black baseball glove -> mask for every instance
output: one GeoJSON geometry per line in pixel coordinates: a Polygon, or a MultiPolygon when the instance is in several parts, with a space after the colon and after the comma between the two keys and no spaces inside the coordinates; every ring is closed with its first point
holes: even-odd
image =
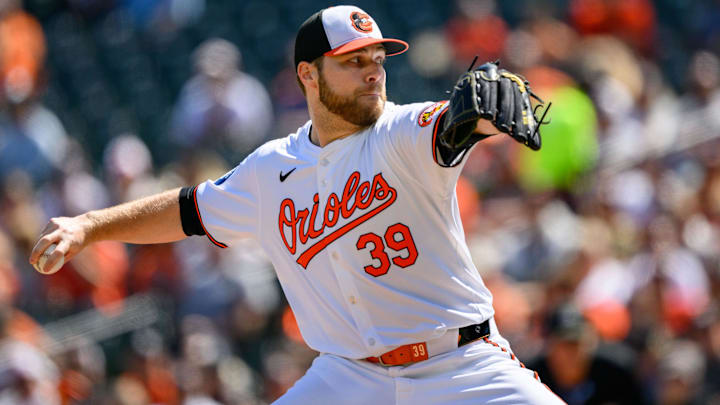
{"type": "Polygon", "coordinates": [[[541,106],[545,103],[531,91],[529,84],[523,77],[498,68],[499,62],[481,64],[477,69],[467,72],[461,76],[454,87],[450,98],[448,111],[443,117],[439,141],[436,145],[443,164],[449,166],[459,163],[457,158],[462,156],[466,150],[476,142],[491,135],[474,133],[479,118],[490,120],[498,130],[507,134],[517,141],[534,150],[540,150],[541,140],[539,129],[550,105],[545,110],[542,118],[538,120],[530,100],[531,96],[539,102],[536,108],[541,106]]]}

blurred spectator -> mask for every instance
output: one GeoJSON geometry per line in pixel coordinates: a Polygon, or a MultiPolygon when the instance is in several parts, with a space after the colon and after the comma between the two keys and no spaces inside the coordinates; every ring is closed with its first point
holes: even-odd
{"type": "Polygon", "coordinates": [[[95,307],[110,314],[120,310],[123,300],[127,295],[126,282],[128,267],[128,256],[124,245],[116,242],[108,242],[104,241],[92,245],[82,252],[71,262],[65,264],[63,269],[52,277],[42,279],[46,286],[45,299],[52,307],[56,316],[67,315],[73,312],[95,307]]]}
{"type": "Polygon", "coordinates": [[[40,103],[30,99],[28,102],[17,105],[11,106],[11,112],[16,123],[18,130],[24,134],[34,142],[44,157],[56,168],[60,168],[64,165],[64,161],[69,151],[69,139],[64,127],[55,113],[40,103]]]}
{"type": "Polygon", "coordinates": [[[702,392],[703,397],[706,403],[711,404],[720,403],[720,313],[716,304],[699,318],[697,323],[700,331],[700,341],[707,356],[702,392]]]}
{"type": "Polygon", "coordinates": [[[273,113],[270,98],[264,86],[252,76],[239,70],[241,65],[241,56],[239,50],[231,43],[225,40],[215,38],[206,41],[195,50],[193,56],[196,75],[186,83],[182,90],[173,115],[172,136],[175,143],[188,152],[198,147],[210,148],[221,154],[231,162],[236,162],[267,137],[273,122],[273,113]]]}
{"type": "Polygon", "coordinates": [[[0,75],[3,85],[3,94],[8,101],[14,104],[19,104],[28,99],[37,90],[38,80],[43,67],[45,55],[45,41],[41,26],[35,18],[22,10],[20,0],[3,0],[0,4],[0,75]]]}
{"type": "Polygon", "coordinates": [[[57,364],[62,367],[59,390],[63,404],[76,403],[99,403],[107,395],[104,384],[106,376],[107,361],[101,348],[97,343],[84,339],[74,339],[77,346],[53,357],[57,364]]]}
{"type": "Polygon", "coordinates": [[[0,405],[60,405],[60,400],[57,390],[58,379],[58,370],[54,363],[39,349],[17,339],[8,334],[8,328],[12,315],[12,308],[0,304],[0,405]]]}
{"type": "Polygon", "coordinates": [[[410,40],[414,46],[409,49],[408,61],[412,67],[416,70],[419,75],[430,78],[442,76],[450,69],[452,61],[452,45],[451,38],[446,38],[443,33],[433,30],[428,30],[422,32],[410,40]]]}
{"type": "Polygon", "coordinates": [[[149,150],[142,140],[135,135],[126,133],[115,137],[105,148],[103,161],[108,180],[113,187],[112,193],[113,201],[124,202],[133,200],[155,193],[157,186],[152,175],[153,166],[152,157],[149,150]]]}
{"type": "Polygon", "coordinates": [[[660,376],[658,405],[691,405],[703,403],[699,394],[700,384],[705,371],[706,363],[704,356],[698,344],[691,341],[682,340],[669,342],[660,360],[659,369],[660,376]]]}
{"type": "MultiPolygon", "coordinates": [[[[567,22],[547,17],[531,20],[529,30],[535,40],[538,41],[539,49],[542,53],[542,58],[549,63],[567,63],[577,49],[578,33],[569,26],[567,22]]],[[[505,52],[517,52],[516,50],[508,48],[505,52]]],[[[518,57],[525,57],[519,54],[518,57]]]]}
{"type": "Polygon", "coordinates": [[[122,0],[123,5],[129,10],[137,24],[144,29],[150,29],[155,30],[158,35],[162,36],[175,31],[190,23],[196,22],[202,15],[205,9],[205,0],[122,0]]]}
{"type": "Polygon", "coordinates": [[[5,177],[0,184],[0,212],[0,226],[8,231],[15,244],[22,249],[29,249],[34,244],[33,237],[42,227],[43,215],[40,207],[34,196],[33,184],[27,173],[22,170],[16,170],[5,177]]]}
{"type": "Polygon", "coordinates": [[[654,7],[650,0],[574,0],[570,2],[570,18],[579,32],[584,35],[594,34],[611,33],[627,41],[641,50],[648,51],[652,43],[655,26],[655,16],[654,7]]]}
{"type": "MultiPolygon", "coordinates": [[[[528,366],[538,372],[542,381],[570,405],[581,404],[644,404],[641,387],[634,378],[631,370],[632,358],[621,358],[620,362],[613,358],[604,355],[598,348],[598,337],[593,328],[583,317],[579,310],[569,305],[563,305],[551,314],[546,326],[548,335],[544,353],[535,363],[528,366]]],[[[613,347],[614,358],[630,354],[613,347]]]]}
{"type": "MultiPolygon", "coordinates": [[[[31,1],[0,0],[0,309],[0,404],[101,404],[263,405],[277,398],[302,375],[316,354],[305,346],[267,258],[254,241],[221,252],[198,238],[175,244],[132,246],[100,243],[51,277],[39,277],[26,262],[27,253],[47,217],[75,214],[170,188],[219,177],[262,141],[292,132],[309,117],[292,66],[285,61],[299,17],[316,8],[312,1],[250,2],[193,0],[31,1]],[[132,294],[149,294],[167,304],[153,325],[128,322],[130,330],[95,343],[80,331],[67,332],[73,343],[49,344],[41,323],[111,316],[120,313],[132,294]]],[[[522,359],[540,355],[535,365],[543,380],[570,404],[615,403],[720,404],[720,174],[720,4],[715,0],[558,0],[499,2],[492,0],[421,1],[423,23],[409,24],[405,2],[372,2],[371,14],[396,21],[393,34],[412,42],[407,57],[387,62],[389,98],[401,103],[443,98],[457,76],[479,54],[479,63],[500,58],[504,67],[524,74],[542,99],[554,102],[540,152],[528,152],[504,135],[479,143],[468,158],[456,193],[474,262],[494,295],[497,323],[522,359]]]]}
{"type": "Polygon", "coordinates": [[[713,134],[710,136],[716,137],[720,128],[720,117],[715,113],[720,107],[720,58],[714,53],[699,49],[693,56],[688,67],[688,86],[690,91],[681,99],[681,113],[687,117],[687,123],[680,129],[681,133],[679,140],[682,144],[690,146],[698,142],[708,138],[708,134],[713,134]]]}
{"type": "Polygon", "coordinates": [[[54,113],[42,105],[38,99],[42,92],[46,49],[45,40],[41,25],[33,16],[23,11],[19,0],[3,0],[0,4],[0,82],[2,86],[0,90],[0,105],[2,109],[0,116],[0,176],[3,177],[13,170],[21,168],[32,176],[33,181],[40,183],[49,179],[53,167],[60,167],[68,146],[68,137],[61,122],[54,113]]]}
{"type": "Polygon", "coordinates": [[[449,43],[453,47],[456,63],[461,69],[467,67],[477,54],[480,60],[495,60],[500,56],[504,48],[508,33],[507,26],[504,20],[495,14],[496,5],[494,0],[458,0],[459,15],[449,20],[446,26],[446,35],[449,43]]]}
{"type": "MultiPolygon", "coordinates": [[[[294,132],[299,127],[309,120],[309,116],[306,105],[306,100],[297,83],[297,75],[293,62],[291,65],[278,72],[271,84],[271,94],[273,103],[276,113],[275,123],[273,133],[278,134],[288,134],[294,132]]],[[[292,52],[287,52],[292,55],[292,52]]]]}

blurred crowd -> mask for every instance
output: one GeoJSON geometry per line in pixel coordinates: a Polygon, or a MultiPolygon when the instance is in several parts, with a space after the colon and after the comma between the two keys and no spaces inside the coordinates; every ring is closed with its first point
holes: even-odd
{"type": "MultiPolygon", "coordinates": [[[[309,118],[296,82],[290,56],[296,29],[309,14],[330,4],[324,1],[146,0],[0,0],[0,405],[102,404],[257,405],[273,402],[302,375],[316,354],[305,346],[266,255],[252,240],[222,251],[200,237],[173,244],[136,246],[104,241],[89,247],[53,276],[41,276],[26,262],[36,238],[50,217],[75,215],[168,189],[219,177],[263,141],[287,135],[309,118]]],[[[454,0],[368,0],[355,2],[377,19],[385,35],[409,40],[411,51],[387,62],[389,100],[401,103],[441,99],[476,54],[481,61],[501,59],[502,67],[523,74],[551,108],[540,152],[530,152],[505,136],[486,139],[472,151],[457,188],[466,236],[476,265],[494,296],[497,324],[518,355],[568,404],[720,404],[720,153],[720,1],[628,0],[454,0]]]]}

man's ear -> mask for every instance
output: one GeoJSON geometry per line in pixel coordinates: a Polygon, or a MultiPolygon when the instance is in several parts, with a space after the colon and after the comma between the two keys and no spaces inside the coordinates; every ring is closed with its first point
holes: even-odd
{"type": "Polygon", "coordinates": [[[303,84],[307,88],[312,87],[317,88],[318,73],[317,68],[310,63],[304,61],[300,62],[297,68],[297,74],[303,84]]]}

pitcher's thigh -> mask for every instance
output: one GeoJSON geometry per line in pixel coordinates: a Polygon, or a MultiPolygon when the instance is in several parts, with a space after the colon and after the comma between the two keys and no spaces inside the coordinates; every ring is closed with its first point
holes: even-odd
{"type": "Polygon", "coordinates": [[[563,404],[565,403],[539,380],[535,372],[524,367],[510,351],[501,349],[499,345],[479,341],[471,347],[451,354],[436,365],[441,370],[434,374],[431,369],[424,371],[414,379],[404,380],[411,386],[405,395],[400,394],[398,405],[436,404],[514,404],[563,404]]]}
{"type": "MultiPolygon", "coordinates": [[[[518,405],[522,404],[543,405],[567,405],[561,399],[548,388],[534,377],[532,371],[519,368],[513,369],[489,370],[481,375],[465,374],[455,378],[444,396],[442,391],[437,392],[437,399],[427,402],[437,404],[497,404],[518,405]]],[[[420,396],[424,398],[433,398],[433,392],[420,396]]]]}
{"type": "Polygon", "coordinates": [[[395,405],[395,388],[392,378],[372,372],[366,368],[359,367],[351,361],[334,356],[326,355],[320,355],[313,363],[304,376],[297,381],[283,396],[272,404],[277,405],[302,405],[306,404],[329,405],[347,404],[352,405],[395,405]]]}

